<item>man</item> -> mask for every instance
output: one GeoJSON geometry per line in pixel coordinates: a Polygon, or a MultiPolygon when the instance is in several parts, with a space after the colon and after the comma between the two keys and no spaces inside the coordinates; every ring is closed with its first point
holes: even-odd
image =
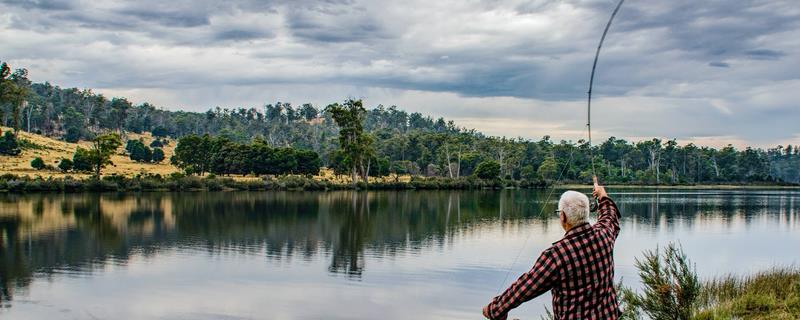
{"type": "Polygon", "coordinates": [[[599,186],[595,176],[593,195],[599,201],[598,218],[594,225],[590,225],[587,220],[589,212],[589,199],[582,193],[571,191],[563,193],[558,204],[558,212],[561,224],[566,233],[563,239],[556,242],[542,253],[531,270],[521,276],[502,294],[494,298],[483,310],[484,316],[489,319],[506,319],[508,312],[523,303],[551,290],[552,296],[553,312],[555,319],[617,319],[619,315],[618,303],[614,287],[614,271],[613,248],[619,232],[619,211],[616,205],[607,195],[604,187],[599,186]]]}

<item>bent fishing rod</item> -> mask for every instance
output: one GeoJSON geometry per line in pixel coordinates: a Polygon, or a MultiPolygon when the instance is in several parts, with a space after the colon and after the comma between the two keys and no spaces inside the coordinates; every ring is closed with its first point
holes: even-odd
{"type": "MultiPolygon", "coordinates": [[[[591,104],[593,88],[594,78],[598,61],[602,46],[612,23],[625,0],[620,0],[617,4],[605,27],[595,53],[594,60],[592,66],[589,82],[587,106],[587,127],[589,148],[593,179],[594,183],[597,184],[597,178],[594,160],[592,145],[591,118],[591,104]]],[[[573,159],[574,147],[570,152],[568,161],[566,165],[561,171],[558,178],[548,194],[542,206],[539,216],[544,212],[545,204],[547,204],[552,195],[556,185],[560,182],[567,168],[573,159]]],[[[501,286],[500,291],[507,280],[510,273],[528,242],[531,233],[528,233],[522,247],[507,270],[501,286]]],[[[597,210],[597,201],[592,196],[591,211],[593,212],[597,210]]]]}
{"type": "MultiPolygon", "coordinates": [[[[591,120],[591,107],[593,87],[595,73],[601,49],[607,34],[613,21],[621,7],[624,1],[625,0],[620,0],[616,6],[606,25],[598,45],[596,51],[591,71],[589,83],[587,103],[587,124],[588,142],[592,173],[595,184],[597,183],[597,176],[593,151],[592,139],[591,120]]],[[[597,210],[597,202],[595,198],[591,203],[591,211],[593,212],[597,210]]]]}

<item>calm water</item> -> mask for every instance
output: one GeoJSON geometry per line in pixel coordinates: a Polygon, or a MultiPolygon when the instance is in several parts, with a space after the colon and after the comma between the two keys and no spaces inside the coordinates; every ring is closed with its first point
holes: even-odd
{"type": "MultiPolygon", "coordinates": [[[[557,199],[545,202],[546,193],[533,191],[437,192],[403,192],[253,193],[249,192],[44,195],[0,196],[0,318],[9,319],[480,319],[480,308],[503,287],[529,268],[539,252],[564,235],[556,217],[551,215],[557,199]],[[504,284],[505,273],[519,253],[520,257],[504,284]]],[[[800,261],[800,191],[611,191],[623,213],[622,231],[616,246],[617,276],[632,287],[639,282],[632,262],[642,251],[679,240],[703,277],[729,272],[744,273],[800,261]]],[[[531,301],[511,314],[522,319],[536,319],[550,302],[549,294],[531,301]]]]}

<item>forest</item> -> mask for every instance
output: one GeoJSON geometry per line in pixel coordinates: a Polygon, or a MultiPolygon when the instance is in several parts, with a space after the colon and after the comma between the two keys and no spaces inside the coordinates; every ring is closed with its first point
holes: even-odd
{"type": "MultiPolygon", "coordinates": [[[[556,141],[547,135],[538,140],[488,136],[473,129],[460,127],[452,121],[404,111],[396,106],[364,108],[361,101],[348,100],[323,107],[314,105],[277,102],[256,106],[223,108],[215,107],[205,112],[175,111],[148,103],[135,104],[123,97],[106,97],[89,89],[63,88],[47,83],[31,83],[25,68],[13,71],[3,62],[2,86],[0,94],[0,123],[5,126],[69,141],[88,140],[103,132],[117,132],[124,138],[126,132],[152,132],[153,136],[177,139],[193,137],[224,141],[229,150],[240,148],[245,156],[260,148],[274,154],[289,152],[295,157],[309,157],[314,165],[333,168],[340,173],[368,176],[392,173],[454,178],[474,175],[480,164],[498,169],[497,175],[501,179],[587,182],[592,174],[592,154],[596,173],[607,183],[634,184],[800,184],[800,151],[797,145],[777,146],[766,149],[748,147],[741,150],[729,145],[720,149],[692,144],[680,145],[673,139],[656,138],[639,141],[629,141],[612,137],[591,147],[586,141],[556,141]],[[350,145],[341,137],[357,131],[358,141],[350,145]]],[[[265,168],[269,161],[265,160],[259,164],[249,163],[240,167],[207,167],[184,166],[197,173],[216,171],[222,173],[315,172],[307,168],[282,170],[265,168]]],[[[173,163],[180,165],[181,159],[173,159],[173,163]]]]}

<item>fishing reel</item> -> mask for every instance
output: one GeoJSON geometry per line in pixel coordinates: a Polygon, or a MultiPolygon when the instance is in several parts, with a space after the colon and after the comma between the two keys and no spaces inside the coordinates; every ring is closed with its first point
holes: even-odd
{"type": "Polygon", "coordinates": [[[598,201],[596,198],[592,197],[590,199],[590,212],[592,212],[593,213],[598,211],[599,206],[598,201]]]}

